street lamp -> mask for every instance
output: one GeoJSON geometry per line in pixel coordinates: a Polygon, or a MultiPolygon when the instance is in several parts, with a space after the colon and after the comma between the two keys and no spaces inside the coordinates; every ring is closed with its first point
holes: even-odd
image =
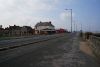
{"type": "Polygon", "coordinates": [[[71,12],[71,33],[72,31],[72,19],[73,21],[72,14],[72,9],[64,9],[66,10],[70,10],[71,12]]]}

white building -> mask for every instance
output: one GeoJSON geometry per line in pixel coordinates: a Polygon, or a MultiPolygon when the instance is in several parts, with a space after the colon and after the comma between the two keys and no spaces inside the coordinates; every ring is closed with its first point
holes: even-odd
{"type": "Polygon", "coordinates": [[[52,25],[51,21],[49,22],[40,22],[35,25],[35,34],[51,34],[55,33],[55,27],[56,26],[52,25]]]}

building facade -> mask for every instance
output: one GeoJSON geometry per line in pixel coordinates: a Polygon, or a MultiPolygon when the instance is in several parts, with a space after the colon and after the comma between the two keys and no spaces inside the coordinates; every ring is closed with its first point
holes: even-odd
{"type": "Polygon", "coordinates": [[[35,25],[35,34],[51,34],[55,33],[55,27],[56,26],[52,25],[51,21],[49,22],[41,22],[41,21],[35,25]]]}
{"type": "Polygon", "coordinates": [[[23,36],[28,35],[33,35],[34,30],[29,26],[23,26],[21,29],[21,35],[25,35],[23,36]]]}
{"type": "Polygon", "coordinates": [[[6,28],[5,28],[4,32],[4,36],[24,36],[33,35],[33,29],[29,26],[24,26],[22,27],[14,25],[15,26],[10,26],[6,28]]]}

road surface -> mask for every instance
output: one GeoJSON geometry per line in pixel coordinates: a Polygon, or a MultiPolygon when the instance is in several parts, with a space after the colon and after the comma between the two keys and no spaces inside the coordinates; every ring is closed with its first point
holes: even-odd
{"type": "Polygon", "coordinates": [[[80,50],[80,41],[78,37],[78,35],[74,34],[69,34],[68,36],[68,34],[63,37],[62,37],[55,39],[43,42],[33,44],[21,47],[19,47],[17,48],[4,51],[0,51],[0,67],[100,67],[96,62],[93,57],[87,54],[80,50]]]}
{"type": "Polygon", "coordinates": [[[24,37],[16,39],[5,40],[1,40],[0,43],[0,51],[5,50],[7,50],[11,48],[14,48],[27,45],[30,44],[37,42],[46,40],[51,39],[52,39],[62,36],[64,34],[57,34],[53,35],[40,35],[36,36],[38,35],[34,36],[36,35],[33,36],[24,38],[24,37]]]}

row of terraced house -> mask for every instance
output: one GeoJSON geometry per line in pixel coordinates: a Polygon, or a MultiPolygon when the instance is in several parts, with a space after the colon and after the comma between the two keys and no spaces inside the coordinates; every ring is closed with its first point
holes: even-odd
{"type": "MultiPolygon", "coordinates": [[[[34,27],[34,30],[32,27],[28,26],[23,26],[21,27],[16,25],[7,27],[5,29],[1,27],[3,26],[0,26],[0,36],[25,36],[39,34],[53,34],[59,32],[59,30],[55,30],[55,26],[50,22],[52,21],[46,22],[41,22],[41,21],[37,23],[34,27]]],[[[61,29],[60,29],[61,31],[65,32],[64,28],[63,30],[61,29]]]]}
{"type": "Polygon", "coordinates": [[[3,36],[21,36],[32,35],[34,31],[34,29],[33,29],[29,26],[24,26],[22,27],[14,25],[15,26],[10,26],[4,29],[5,28],[0,28],[0,32],[1,34],[0,35],[3,36]]]}

